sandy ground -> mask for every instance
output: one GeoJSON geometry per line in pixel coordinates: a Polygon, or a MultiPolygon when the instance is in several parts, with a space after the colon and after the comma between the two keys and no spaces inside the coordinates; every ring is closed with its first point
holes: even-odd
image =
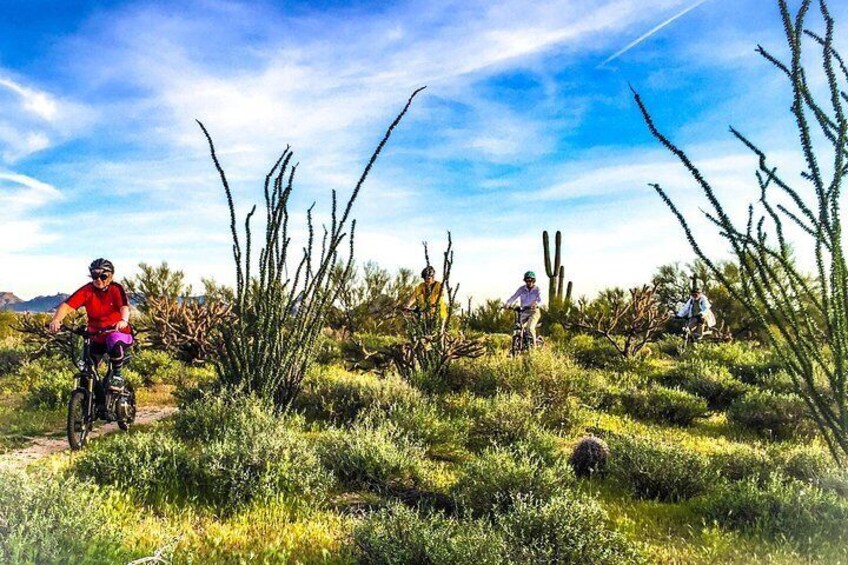
{"type": "MultiPolygon", "coordinates": [[[[64,434],[38,438],[29,446],[0,455],[0,467],[11,468],[24,468],[35,461],[59,452],[69,451],[67,439],[64,434]]],[[[162,419],[174,413],[177,409],[172,406],[157,406],[159,407],[139,408],[134,425],[151,423],[162,419]]],[[[117,423],[109,423],[93,428],[89,440],[119,431],[117,423]]]]}

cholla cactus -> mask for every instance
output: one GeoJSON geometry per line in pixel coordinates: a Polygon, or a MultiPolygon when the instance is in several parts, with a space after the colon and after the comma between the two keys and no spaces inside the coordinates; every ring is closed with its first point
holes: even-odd
{"type": "Polygon", "coordinates": [[[588,436],[580,440],[575,447],[569,459],[569,462],[574,470],[575,474],[578,478],[583,478],[595,476],[603,473],[606,465],[609,454],[609,448],[603,440],[594,436],[588,436]]]}

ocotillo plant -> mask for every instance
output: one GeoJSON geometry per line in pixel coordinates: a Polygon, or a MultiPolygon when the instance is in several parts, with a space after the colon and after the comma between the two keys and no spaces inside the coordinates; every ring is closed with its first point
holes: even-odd
{"type": "Polygon", "coordinates": [[[557,303],[569,302],[571,298],[572,288],[572,282],[568,281],[564,295],[563,288],[565,276],[564,273],[564,266],[561,265],[561,250],[562,236],[560,230],[555,233],[555,243],[554,262],[551,264],[549,236],[547,231],[543,231],[543,239],[544,259],[546,274],[549,280],[549,306],[553,306],[557,303]]]}
{"type": "Polygon", "coordinates": [[[409,109],[419,89],[414,92],[388,129],[372,155],[343,209],[338,209],[336,192],[332,191],[331,221],[329,226],[324,226],[318,256],[311,206],[307,213],[308,238],[300,260],[293,266],[289,252],[288,207],[296,166],[291,164],[292,154],[288,146],[266,176],[264,187],[265,215],[265,241],[259,254],[257,271],[252,272],[251,249],[252,242],[251,219],[256,210],[255,206],[246,216],[244,224],[244,246],[239,236],[231,190],[210,135],[202,123],[198,122],[207,139],[213,161],[221,179],[229,208],[236,282],[232,322],[222,326],[222,348],[216,362],[219,381],[224,387],[241,393],[256,394],[273,401],[278,408],[286,408],[299,392],[301,383],[312,360],[314,347],[328,310],[338,296],[341,286],[338,281],[348,280],[350,276],[332,277],[332,268],[341,260],[348,272],[352,267],[355,220],[350,220],[351,209],[373,165],[395,128],[409,109]],[[343,260],[340,248],[347,237],[350,254],[343,260]]]}
{"type": "Polygon", "coordinates": [[[825,27],[823,36],[804,28],[812,0],[803,0],[796,14],[791,14],[785,0],[778,1],[789,52],[788,62],[783,62],[760,46],[757,51],[787,79],[792,95],[791,114],[797,130],[804,167],[798,180],[778,174],[763,150],[734,128],[730,132],[757,157],[757,207],[749,205],[745,226],[734,224],[709,183],[685,153],[658,130],[640,97],[634,92],[636,102],[652,135],[667,149],[675,155],[694,178],[712,208],[704,214],[728,243],[738,262],[743,284],[733,286],[700,246],[682,213],[659,184],[652,186],[679,221],[694,252],[766,330],[769,339],[806,404],[834,458],[844,465],[848,462],[848,274],[841,223],[841,193],[848,170],[848,105],[844,94],[848,88],[848,67],[834,46],[834,21],[824,0],[817,3],[825,27]],[[815,95],[807,79],[810,74],[802,56],[802,45],[811,42],[819,49],[825,97],[815,95]],[[797,266],[793,254],[804,250],[815,259],[815,272],[810,276],[797,266]],[[799,229],[804,237],[789,244],[785,223],[799,229]]]}

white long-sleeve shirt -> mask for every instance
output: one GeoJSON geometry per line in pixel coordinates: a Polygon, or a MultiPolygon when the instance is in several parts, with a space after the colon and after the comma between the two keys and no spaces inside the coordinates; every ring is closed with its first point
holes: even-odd
{"type": "Polygon", "coordinates": [[[534,285],[532,289],[528,289],[526,285],[522,285],[510,298],[506,300],[504,306],[509,307],[514,301],[518,299],[521,307],[524,308],[541,305],[541,294],[538,286],[534,285]]]}
{"type": "Polygon", "coordinates": [[[702,293],[696,302],[691,296],[677,314],[678,316],[684,318],[688,318],[702,314],[709,327],[714,326],[716,322],[715,317],[711,309],[711,304],[707,297],[702,293]]]}

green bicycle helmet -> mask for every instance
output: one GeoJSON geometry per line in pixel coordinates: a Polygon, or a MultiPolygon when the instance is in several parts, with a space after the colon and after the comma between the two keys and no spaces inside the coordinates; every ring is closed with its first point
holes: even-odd
{"type": "Polygon", "coordinates": [[[525,272],[523,279],[524,278],[525,280],[529,278],[534,280],[536,279],[536,275],[534,271],[529,271],[525,272]]]}

